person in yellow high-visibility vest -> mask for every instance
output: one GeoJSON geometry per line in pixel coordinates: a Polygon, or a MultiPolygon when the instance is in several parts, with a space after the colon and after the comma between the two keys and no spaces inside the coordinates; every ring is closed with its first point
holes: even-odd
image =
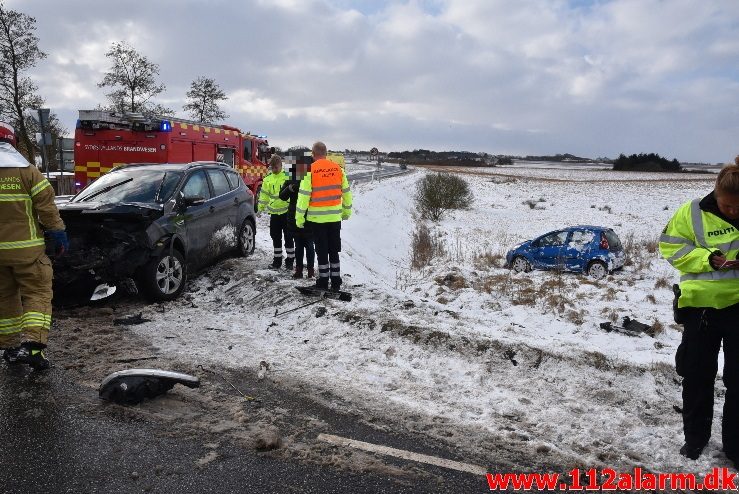
{"type": "Polygon", "coordinates": [[[282,247],[282,240],[284,235],[285,251],[285,269],[292,270],[294,259],[294,240],[291,232],[288,228],[287,218],[289,203],[279,197],[280,191],[289,177],[283,170],[283,164],[280,156],[274,153],[269,160],[271,173],[265,176],[262,184],[257,207],[258,212],[267,211],[270,216],[270,235],[273,242],[273,261],[269,268],[276,269],[281,267],[283,258],[282,247]]]}
{"type": "Polygon", "coordinates": [[[52,279],[52,265],[45,253],[44,228],[56,243],[56,254],[60,255],[69,248],[65,228],[54,201],[54,192],[48,180],[15,150],[13,129],[9,125],[0,123],[0,348],[4,350],[3,357],[8,364],[25,363],[36,369],[47,369],[50,364],[43,351],[46,346],[51,323],[52,279]]]}
{"type": "Polygon", "coordinates": [[[675,320],[684,326],[681,342],[676,352],[676,371],[682,377],[683,419],[684,444],[680,450],[681,455],[697,460],[707,444],[711,434],[715,393],[714,384],[718,368],[718,356],[722,345],[724,354],[723,380],[726,388],[722,424],[722,438],[724,454],[739,467],[739,260],[739,156],[734,164],[725,166],[719,173],[713,191],[705,197],[695,199],[680,206],[668,223],[660,238],[659,248],[662,256],[680,272],[680,281],[675,308],[675,320]]]}
{"type": "Polygon", "coordinates": [[[313,234],[318,265],[318,276],[315,287],[328,290],[330,280],[332,290],[338,291],[342,283],[340,271],[339,253],[341,249],[340,229],[342,220],[346,220],[351,216],[352,206],[352,196],[347,178],[339,164],[327,159],[327,146],[320,141],[313,144],[312,151],[314,160],[311,169],[301,181],[295,215],[297,228],[309,228],[313,234]]]}

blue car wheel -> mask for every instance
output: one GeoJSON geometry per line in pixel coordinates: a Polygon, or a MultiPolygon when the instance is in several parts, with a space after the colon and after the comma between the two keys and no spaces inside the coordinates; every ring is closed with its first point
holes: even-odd
{"type": "Polygon", "coordinates": [[[591,262],[588,266],[587,270],[587,274],[591,277],[598,280],[604,278],[608,274],[608,270],[606,265],[604,262],[597,260],[591,262]]]}
{"type": "Polygon", "coordinates": [[[513,257],[511,264],[512,269],[516,272],[527,272],[531,271],[531,265],[528,260],[524,257],[520,255],[513,257]]]}

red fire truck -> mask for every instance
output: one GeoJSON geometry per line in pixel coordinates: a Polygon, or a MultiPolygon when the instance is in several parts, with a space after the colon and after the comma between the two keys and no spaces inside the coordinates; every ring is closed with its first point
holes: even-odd
{"type": "Polygon", "coordinates": [[[239,171],[248,187],[256,196],[267,171],[267,161],[272,151],[265,137],[241,132],[238,128],[226,125],[209,125],[181,119],[165,117],[146,117],[140,114],[131,113],[121,114],[113,112],[94,110],[80,110],[75,133],[74,161],[75,165],[75,184],[77,191],[118,165],[132,163],[187,163],[195,161],[220,161],[228,164],[239,171]]]}

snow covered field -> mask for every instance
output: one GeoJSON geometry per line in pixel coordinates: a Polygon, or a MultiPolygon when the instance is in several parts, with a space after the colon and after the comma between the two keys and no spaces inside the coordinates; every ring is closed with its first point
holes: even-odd
{"type": "Polygon", "coordinates": [[[654,471],[709,471],[711,467],[729,465],[720,452],[720,390],[713,438],[699,462],[688,461],[676,453],[682,443],[679,377],[674,373],[673,356],[680,339],[680,328],[672,323],[670,287],[676,278],[674,270],[654,252],[660,231],[678,205],[711,190],[714,176],[696,175],[615,174],[609,171],[535,170],[498,168],[466,175],[476,198],[470,210],[452,212],[431,228],[446,252],[420,271],[411,269],[411,239],[418,220],[412,198],[415,183],[425,171],[354,187],[354,216],[342,226],[342,268],[346,287],[356,295],[351,303],[328,301],[279,316],[274,315],[310,301],[296,295],[290,275],[265,269],[272,257],[266,217],[259,218],[257,252],[249,259],[230,259],[191,282],[188,293],[164,312],[152,306],[145,315],[153,321],[134,329],[158,347],[188,361],[257,370],[261,360],[270,363],[269,378],[296,383],[343,398],[371,422],[371,416],[391,418],[401,427],[433,436],[455,446],[463,459],[480,464],[500,462],[519,470],[568,469],[574,466],[628,468],[639,466],[654,471]],[[580,275],[543,272],[514,274],[502,266],[501,256],[512,245],[553,229],[576,224],[612,226],[629,249],[630,260],[624,270],[596,283],[580,275]],[[603,332],[598,323],[619,321],[627,315],[660,328],[656,338],[603,332]]]}

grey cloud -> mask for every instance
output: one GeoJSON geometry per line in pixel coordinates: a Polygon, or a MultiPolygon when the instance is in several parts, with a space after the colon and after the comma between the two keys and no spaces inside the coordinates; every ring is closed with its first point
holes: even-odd
{"type": "Polygon", "coordinates": [[[161,68],[161,80],[167,84],[166,104],[180,111],[189,82],[201,75],[212,77],[232,96],[229,122],[246,130],[269,134],[273,143],[287,146],[323,138],[335,148],[376,146],[382,149],[429,148],[531,154],[565,152],[593,156],[653,150],[683,160],[728,161],[736,152],[738,94],[736,90],[739,46],[734,40],[739,14],[733,2],[696,3],[683,0],[671,2],[618,0],[592,3],[557,0],[532,0],[512,3],[494,0],[351,2],[345,0],[277,1],[142,1],[116,2],[6,0],[6,5],[37,17],[42,49],[51,55],[33,71],[43,94],[68,127],[73,127],[77,110],[104,101],[104,91],[95,86],[108,64],[103,55],[112,41],[126,39],[161,68]]]}

